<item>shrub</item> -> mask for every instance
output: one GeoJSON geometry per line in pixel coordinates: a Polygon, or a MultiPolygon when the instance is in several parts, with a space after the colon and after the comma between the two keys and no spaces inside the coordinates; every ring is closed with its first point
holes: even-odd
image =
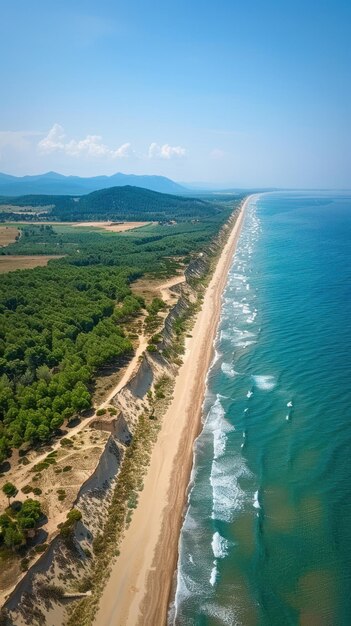
{"type": "Polygon", "coordinates": [[[149,344],[147,347],[147,351],[153,353],[158,351],[157,346],[153,344],[149,344]]]}
{"type": "MultiPolygon", "coordinates": [[[[91,590],[93,585],[91,577],[87,576],[83,579],[83,580],[79,582],[78,589],[79,592],[81,593],[85,593],[91,590]]],[[[91,554],[89,550],[87,550],[88,553],[89,552],[91,558],[91,554]]],[[[86,552],[86,551],[85,549],[84,552],[86,552]]]]}
{"type": "Polygon", "coordinates": [[[36,545],[34,549],[36,553],[43,553],[47,549],[48,545],[47,543],[42,543],[44,544],[36,545]]]}
{"type": "Polygon", "coordinates": [[[74,508],[72,510],[68,512],[67,517],[68,521],[72,523],[79,521],[82,519],[82,514],[78,509],[74,508]]]}
{"type": "Polygon", "coordinates": [[[64,466],[62,470],[64,472],[68,472],[72,470],[72,466],[68,465],[66,466],[64,466]]]}
{"type": "Polygon", "coordinates": [[[74,445],[72,440],[68,438],[64,437],[66,438],[62,438],[60,442],[60,445],[64,447],[69,447],[74,445]]]}
{"type": "Polygon", "coordinates": [[[101,416],[106,414],[106,410],[105,408],[101,408],[97,410],[96,413],[97,416],[101,416]]]}
{"type": "Polygon", "coordinates": [[[33,491],[33,487],[32,486],[28,484],[29,485],[25,485],[21,490],[22,493],[27,494],[33,491]]]}
{"type": "Polygon", "coordinates": [[[156,334],[152,336],[149,342],[150,343],[156,344],[162,341],[162,336],[160,334],[156,334]]]}
{"type": "Polygon", "coordinates": [[[97,535],[95,539],[94,538],[92,546],[95,555],[101,554],[103,552],[105,545],[104,539],[102,535],[100,534],[101,535],[97,535]]]}
{"type": "MultiPolygon", "coordinates": [[[[82,514],[79,510],[75,508],[68,512],[66,521],[58,526],[60,528],[60,532],[61,536],[65,539],[69,539],[73,533],[74,524],[82,518],[82,514]]],[[[59,500],[60,498],[62,496],[59,496],[59,500]]]]}
{"type": "Polygon", "coordinates": [[[31,470],[33,472],[41,472],[49,467],[49,463],[45,461],[42,461],[33,466],[31,470]]]}
{"type": "Polygon", "coordinates": [[[27,558],[23,558],[20,563],[20,567],[22,572],[24,572],[28,570],[29,563],[29,559],[27,558]]]}

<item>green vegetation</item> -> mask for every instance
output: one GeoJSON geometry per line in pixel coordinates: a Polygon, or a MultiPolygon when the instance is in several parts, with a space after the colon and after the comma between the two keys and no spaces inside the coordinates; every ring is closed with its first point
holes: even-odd
{"type": "Polygon", "coordinates": [[[35,531],[43,515],[40,504],[37,500],[28,499],[22,503],[14,503],[19,506],[9,507],[4,514],[0,515],[0,546],[4,546],[13,550],[21,546],[26,544],[30,531],[35,531]]]}
{"type": "MultiPolygon", "coordinates": [[[[153,225],[121,234],[70,227],[66,225],[30,224],[21,226],[21,238],[0,251],[6,254],[66,254],[65,258],[49,262],[47,267],[20,271],[0,276],[0,464],[10,455],[13,448],[36,446],[48,442],[64,424],[90,408],[95,375],[106,365],[122,366],[134,350],[128,331],[131,320],[139,314],[144,305],[142,298],[133,295],[130,284],[145,273],[156,278],[170,276],[207,246],[233,210],[233,204],[224,202],[214,207],[205,202],[148,192],[149,202],[133,218],[150,220],[152,211],[167,205],[168,217],[173,217],[181,210],[184,221],[176,224],[153,225]],[[153,193],[156,197],[154,209],[150,204],[153,193]],[[195,210],[200,218],[194,218],[195,210]]],[[[148,350],[157,349],[158,332],[162,323],[161,313],[166,305],[156,297],[148,307],[145,328],[151,339],[148,350]]],[[[56,460],[49,456],[34,468],[34,473],[43,471],[56,460]]],[[[119,198],[135,198],[136,191],[126,193],[125,188],[118,188],[119,198]]],[[[66,438],[61,441],[62,446],[73,446],[72,442],[66,438]]],[[[111,197],[113,190],[106,190],[106,200],[111,197]]]]}
{"type": "Polygon", "coordinates": [[[9,504],[10,506],[10,500],[17,495],[18,491],[16,487],[11,482],[7,482],[3,485],[2,490],[4,494],[5,494],[8,499],[9,504]]]}
{"type": "MultiPolygon", "coordinates": [[[[162,322],[162,318],[157,314],[166,308],[165,303],[159,298],[157,297],[152,300],[151,304],[147,308],[148,315],[145,320],[145,331],[147,334],[151,334],[158,330],[162,322]]],[[[158,343],[154,338],[158,336],[153,334],[153,341],[150,343],[158,343]]],[[[154,351],[149,344],[148,349],[150,351],[154,351]]]]}
{"type": "MultiPolygon", "coordinates": [[[[217,215],[221,210],[220,203],[196,198],[191,198],[161,193],[137,187],[128,186],[114,187],[93,192],[79,197],[46,195],[30,195],[15,197],[0,197],[0,205],[19,207],[45,208],[47,212],[44,217],[49,220],[66,220],[70,221],[97,220],[161,221],[197,219],[217,215]]],[[[2,221],[9,219],[27,219],[24,215],[12,215],[8,209],[0,214],[2,221]]],[[[28,215],[28,219],[37,219],[37,215],[28,215]]]]}
{"type": "MultiPolygon", "coordinates": [[[[66,521],[62,524],[59,525],[60,531],[61,536],[65,539],[69,539],[71,537],[74,527],[75,523],[82,519],[82,515],[79,510],[74,508],[69,511],[67,515],[66,521]]],[[[59,500],[61,495],[65,495],[60,493],[59,500]]]]}
{"type": "Polygon", "coordinates": [[[106,409],[102,408],[101,408],[97,410],[96,413],[97,416],[102,416],[106,414],[106,409]]]}

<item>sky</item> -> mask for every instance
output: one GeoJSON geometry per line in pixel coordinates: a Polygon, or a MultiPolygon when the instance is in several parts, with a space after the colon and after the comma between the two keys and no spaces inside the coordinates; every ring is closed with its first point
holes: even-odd
{"type": "Polygon", "coordinates": [[[0,171],[16,175],[35,174],[53,170],[61,173],[86,176],[115,173],[160,174],[181,182],[200,182],[229,187],[351,188],[351,2],[338,0],[252,1],[222,0],[61,0],[55,3],[47,0],[2,0],[0,28],[0,76],[2,96],[0,100],[0,171]]]}

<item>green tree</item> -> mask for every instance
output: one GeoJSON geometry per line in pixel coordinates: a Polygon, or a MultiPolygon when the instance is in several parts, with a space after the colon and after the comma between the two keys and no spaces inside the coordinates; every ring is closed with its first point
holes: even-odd
{"type": "Polygon", "coordinates": [[[32,529],[36,527],[38,522],[42,516],[41,506],[39,501],[31,499],[27,499],[29,500],[25,500],[18,514],[16,519],[18,526],[20,530],[24,530],[32,529]]]}
{"type": "Polygon", "coordinates": [[[17,495],[18,491],[18,490],[13,483],[9,482],[8,482],[3,485],[2,490],[8,499],[10,505],[10,500],[17,495]]]}
{"type": "Polygon", "coordinates": [[[24,536],[22,532],[13,524],[12,524],[5,528],[4,535],[4,542],[6,546],[13,549],[17,546],[21,545],[24,541],[24,536]]]}
{"type": "Polygon", "coordinates": [[[11,524],[11,520],[10,518],[7,514],[3,514],[1,515],[0,516],[0,531],[2,534],[4,530],[11,524]]]}
{"type": "Polygon", "coordinates": [[[39,366],[36,371],[36,375],[38,380],[43,380],[47,383],[49,383],[52,377],[51,371],[50,371],[49,367],[45,364],[39,366]]]}
{"type": "Polygon", "coordinates": [[[49,427],[44,424],[40,424],[37,430],[37,435],[39,440],[43,442],[49,439],[50,433],[49,427]]]}

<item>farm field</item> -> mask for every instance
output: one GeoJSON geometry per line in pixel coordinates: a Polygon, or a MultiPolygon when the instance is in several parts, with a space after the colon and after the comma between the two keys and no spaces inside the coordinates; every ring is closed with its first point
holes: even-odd
{"type": "Polygon", "coordinates": [[[98,221],[93,221],[89,222],[85,222],[73,223],[71,225],[76,228],[77,227],[90,227],[90,228],[107,230],[109,232],[123,232],[134,229],[149,225],[152,223],[150,222],[125,222],[121,223],[98,221]]]}
{"type": "Polygon", "coordinates": [[[0,257],[0,274],[15,271],[15,270],[32,269],[35,267],[41,267],[46,266],[48,262],[52,259],[57,259],[62,258],[63,255],[4,255],[0,257]]]}
{"type": "Polygon", "coordinates": [[[17,227],[13,226],[0,226],[0,247],[6,246],[11,243],[15,242],[16,238],[16,237],[19,233],[19,231],[17,227]]]}
{"type": "Polygon", "coordinates": [[[0,228],[0,246],[6,246],[15,241],[16,234],[23,228],[31,226],[52,226],[58,234],[63,234],[75,232],[93,232],[102,234],[113,233],[122,233],[156,225],[158,222],[146,221],[131,221],[125,222],[103,221],[83,221],[79,222],[65,221],[43,221],[17,222],[15,227],[11,221],[6,221],[0,228]],[[1,240],[3,236],[4,241],[1,240]]]}

